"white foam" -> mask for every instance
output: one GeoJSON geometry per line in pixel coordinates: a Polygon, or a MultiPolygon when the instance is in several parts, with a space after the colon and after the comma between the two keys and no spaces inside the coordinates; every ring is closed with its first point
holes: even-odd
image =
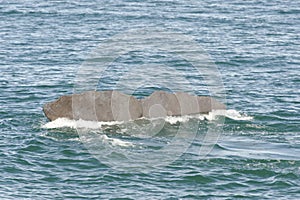
{"type": "Polygon", "coordinates": [[[245,114],[244,113],[242,114],[239,112],[235,110],[231,109],[227,110],[215,110],[209,113],[209,117],[208,118],[214,119],[218,116],[224,116],[231,119],[236,120],[244,121],[245,120],[252,120],[253,118],[252,116],[248,116],[245,114]]]}
{"type": "Polygon", "coordinates": [[[171,124],[176,124],[178,122],[184,122],[182,123],[186,122],[191,118],[193,117],[191,116],[185,115],[187,116],[167,116],[165,119],[165,121],[171,124]]]}
{"type": "Polygon", "coordinates": [[[235,110],[227,110],[226,113],[226,117],[236,120],[251,120],[254,118],[250,116],[245,115],[247,114],[242,114],[235,110]]]}
{"type": "Polygon", "coordinates": [[[42,128],[50,129],[66,127],[74,128],[78,128],[97,129],[101,129],[102,126],[105,125],[111,126],[112,125],[122,124],[123,122],[120,121],[104,122],[88,121],[80,119],[81,120],[73,120],[65,118],[59,118],[55,120],[50,122],[49,122],[42,126],[42,128]]]}
{"type": "Polygon", "coordinates": [[[102,135],[101,138],[102,140],[103,138],[104,142],[108,142],[110,144],[114,146],[132,147],[134,146],[134,144],[130,142],[124,141],[120,139],[114,138],[110,138],[106,135],[102,135]]]}
{"type": "MultiPolygon", "coordinates": [[[[232,110],[213,110],[213,111],[206,114],[189,115],[181,116],[168,116],[164,118],[165,121],[171,124],[175,124],[179,122],[184,123],[190,120],[191,119],[207,120],[211,121],[215,120],[218,116],[224,116],[234,120],[251,120],[254,118],[243,113],[242,115],[240,112],[230,109],[232,110]]],[[[119,125],[125,123],[122,121],[102,122],[79,120],[72,120],[65,118],[59,118],[55,120],[47,123],[42,126],[42,128],[49,129],[60,128],[64,127],[75,128],[98,129],[100,129],[104,126],[106,126],[119,125]]]]}

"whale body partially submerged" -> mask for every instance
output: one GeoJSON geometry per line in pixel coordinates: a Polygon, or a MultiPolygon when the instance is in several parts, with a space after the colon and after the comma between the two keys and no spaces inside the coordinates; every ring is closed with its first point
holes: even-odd
{"type": "Polygon", "coordinates": [[[143,99],[137,99],[130,95],[124,94],[118,91],[88,91],[83,93],[63,96],[52,102],[46,103],[43,108],[43,110],[47,118],[51,121],[55,120],[58,118],[66,118],[78,120],[81,119],[91,121],[125,121],[134,120],[142,117],[149,118],[153,118],[169,116],[179,116],[203,113],[207,113],[213,110],[225,110],[226,106],[222,103],[211,97],[207,96],[194,96],[183,92],[171,93],[163,91],[156,91],[149,96],[143,99]]]}

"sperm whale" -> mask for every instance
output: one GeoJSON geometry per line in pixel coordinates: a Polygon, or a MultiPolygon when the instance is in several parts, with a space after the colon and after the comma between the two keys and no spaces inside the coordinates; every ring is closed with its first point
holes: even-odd
{"type": "Polygon", "coordinates": [[[124,94],[118,91],[110,90],[108,91],[87,91],[79,94],[65,95],[51,102],[47,103],[43,106],[43,111],[46,117],[51,121],[55,120],[58,118],[66,118],[78,120],[79,119],[93,121],[125,121],[134,120],[142,117],[149,118],[172,116],[178,116],[202,113],[207,113],[213,110],[226,110],[226,105],[209,96],[196,96],[182,92],[171,93],[164,91],[156,91],[146,98],[138,99],[131,95],[124,94]]]}

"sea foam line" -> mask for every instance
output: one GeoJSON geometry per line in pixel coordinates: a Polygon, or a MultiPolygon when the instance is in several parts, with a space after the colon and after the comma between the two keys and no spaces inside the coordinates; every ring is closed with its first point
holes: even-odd
{"type": "Polygon", "coordinates": [[[78,120],[73,120],[66,118],[59,118],[55,120],[42,125],[42,128],[49,129],[60,128],[65,127],[74,128],[78,128],[97,129],[101,129],[102,126],[105,125],[109,126],[116,125],[124,123],[125,122],[120,121],[104,122],[88,121],[80,119],[78,120]]]}
{"type": "MultiPolygon", "coordinates": [[[[231,119],[236,120],[251,120],[254,118],[253,117],[242,114],[239,112],[235,110],[213,110],[213,111],[206,114],[189,115],[181,116],[168,116],[164,118],[165,121],[171,124],[175,124],[179,122],[184,123],[191,119],[207,120],[211,121],[215,120],[218,116],[224,116],[231,119]]],[[[42,128],[49,129],[60,128],[64,127],[77,128],[98,129],[100,129],[104,126],[108,126],[119,125],[124,123],[126,122],[121,121],[101,122],[91,121],[81,120],[83,119],[77,120],[73,120],[65,118],[59,118],[55,120],[42,125],[42,128]]],[[[155,119],[145,119],[148,120],[157,120],[155,119]]]]}

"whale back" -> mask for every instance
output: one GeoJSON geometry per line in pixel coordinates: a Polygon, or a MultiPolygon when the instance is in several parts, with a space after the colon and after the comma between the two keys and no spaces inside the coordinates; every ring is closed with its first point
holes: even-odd
{"type": "Polygon", "coordinates": [[[183,92],[171,93],[163,91],[156,91],[146,98],[139,100],[133,96],[110,90],[111,91],[88,91],[83,93],[63,96],[52,102],[46,103],[43,108],[44,113],[49,120],[52,121],[58,118],[66,118],[78,120],[81,119],[91,121],[128,121],[137,119],[143,117],[148,118],[152,118],[170,116],[178,116],[202,113],[207,113],[213,110],[223,110],[227,107],[222,103],[211,97],[207,96],[194,96],[183,92]]]}

